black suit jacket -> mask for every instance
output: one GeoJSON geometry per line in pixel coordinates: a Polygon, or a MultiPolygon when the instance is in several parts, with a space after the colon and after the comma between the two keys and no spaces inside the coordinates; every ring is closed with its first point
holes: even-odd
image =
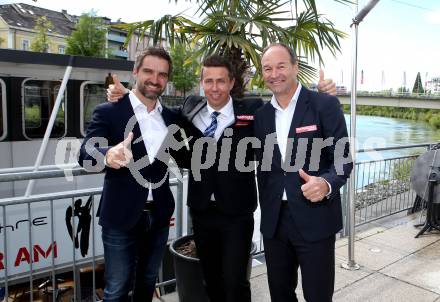
{"type": "MultiPolygon", "coordinates": [[[[235,120],[233,124],[226,128],[216,145],[216,159],[214,164],[209,168],[200,170],[200,180],[195,179],[193,171],[189,172],[188,196],[187,203],[190,208],[197,211],[202,211],[207,209],[213,193],[216,201],[216,206],[219,211],[229,215],[236,215],[253,213],[257,206],[257,202],[255,178],[255,174],[253,166],[254,156],[254,149],[249,145],[243,149],[242,155],[244,159],[244,166],[248,168],[251,164],[252,171],[244,172],[237,169],[236,161],[237,157],[237,149],[241,140],[245,138],[254,136],[254,116],[257,109],[261,107],[263,103],[261,99],[254,99],[248,98],[241,100],[233,100],[233,105],[235,120]],[[230,144],[230,152],[224,152],[231,155],[225,162],[227,162],[227,167],[219,168],[219,160],[222,146],[230,144]],[[224,135],[228,128],[232,129],[232,135],[227,137],[224,135]]],[[[203,137],[203,133],[192,124],[192,120],[197,113],[207,105],[206,98],[191,96],[186,99],[182,108],[182,112],[188,122],[185,128],[193,138],[191,142],[191,148],[193,151],[194,143],[198,138],[203,137]]],[[[203,163],[206,155],[206,145],[202,157],[203,163]]],[[[188,161],[187,166],[191,166],[188,161]]]]}
{"type": "MultiPolygon", "coordinates": [[[[315,241],[329,237],[339,231],[342,227],[342,221],[341,200],[339,190],[345,183],[352,169],[352,163],[344,164],[338,174],[335,168],[335,162],[339,162],[340,158],[335,158],[335,143],[342,138],[348,139],[346,124],[338,99],[332,96],[321,94],[302,88],[296,106],[288,137],[294,140],[290,142],[292,149],[291,155],[288,159],[293,167],[297,159],[302,155],[298,143],[300,139],[306,139],[308,143],[305,149],[305,161],[301,168],[310,175],[323,177],[331,186],[332,192],[330,196],[319,202],[312,203],[304,197],[300,187],[304,183],[297,171],[283,170],[281,152],[276,144],[272,152],[263,153],[263,149],[257,150],[257,157],[260,162],[258,170],[258,181],[261,211],[261,231],[265,237],[271,238],[274,236],[278,221],[283,190],[286,189],[288,204],[292,216],[301,234],[306,241],[315,241]],[[333,143],[323,149],[319,157],[319,166],[314,169],[310,164],[313,143],[313,139],[326,139],[333,137],[333,143]],[[262,160],[273,154],[268,171],[263,171],[261,164],[262,160]]],[[[268,102],[256,115],[255,134],[260,140],[265,141],[267,134],[276,133],[275,118],[275,108],[268,102]]],[[[340,157],[349,157],[349,147],[347,142],[340,157]]]]}
{"type": "MultiPolygon", "coordinates": [[[[98,212],[100,226],[123,230],[128,230],[134,227],[141,215],[148,196],[148,186],[138,182],[127,167],[116,169],[106,167],[104,183],[98,212]]],[[[94,111],[91,123],[87,129],[87,133],[80,150],[79,164],[84,166],[86,160],[90,160],[96,164],[97,152],[105,156],[108,149],[118,144],[124,140],[124,132],[128,121],[135,115],[127,94],[116,103],[106,103],[98,105],[94,111]],[[95,144],[93,149],[87,152],[85,147],[90,138],[102,137],[108,140],[108,146],[101,147],[95,144]]],[[[174,210],[174,199],[169,186],[168,169],[167,164],[156,159],[153,163],[139,170],[142,177],[152,183],[158,183],[164,179],[162,185],[152,191],[155,207],[153,214],[156,227],[164,227],[169,225],[170,218],[174,210]]],[[[133,138],[131,148],[133,155],[133,160],[136,161],[147,155],[143,140],[136,141],[141,135],[139,125],[136,120],[133,130],[133,138]]],[[[168,126],[179,121],[179,114],[163,106],[162,115],[164,122],[168,126]]]]}

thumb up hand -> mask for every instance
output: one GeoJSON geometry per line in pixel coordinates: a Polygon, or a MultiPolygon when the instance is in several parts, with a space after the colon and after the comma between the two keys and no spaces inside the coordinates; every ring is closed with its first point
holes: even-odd
{"type": "Polygon", "coordinates": [[[303,179],[305,183],[301,187],[304,197],[312,202],[317,202],[323,200],[328,193],[329,189],[327,182],[321,177],[312,176],[308,174],[301,168],[299,171],[299,176],[303,179]]]}
{"type": "Polygon", "coordinates": [[[127,89],[123,86],[119,80],[117,75],[116,74],[112,74],[113,82],[114,84],[109,85],[109,87],[107,90],[107,100],[110,102],[117,102],[124,94],[128,92],[128,89],[127,89]]]}
{"type": "Polygon", "coordinates": [[[126,138],[122,142],[115,146],[109,149],[106,154],[106,165],[112,168],[117,169],[127,166],[130,161],[133,157],[132,153],[129,148],[133,139],[133,134],[131,131],[126,138]]]}
{"type": "Polygon", "coordinates": [[[318,85],[318,91],[322,93],[325,93],[331,95],[336,95],[336,86],[332,79],[324,79],[324,72],[321,68],[320,73],[318,85]]]}
{"type": "Polygon", "coordinates": [[[309,182],[312,176],[309,175],[302,169],[299,170],[299,175],[305,182],[305,183],[309,182]]]}

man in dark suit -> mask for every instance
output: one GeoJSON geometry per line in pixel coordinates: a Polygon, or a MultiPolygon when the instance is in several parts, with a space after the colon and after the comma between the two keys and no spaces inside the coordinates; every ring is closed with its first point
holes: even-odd
{"type": "Polygon", "coordinates": [[[256,186],[253,160],[254,156],[253,149],[242,139],[253,136],[255,111],[263,105],[262,99],[235,100],[229,94],[234,85],[234,78],[231,64],[225,57],[214,55],[204,59],[201,75],[201,82],[206,98],[192,96],[187,98],[182,108],[182,113],[191,124],[185,130],[193,137],[191,149],[193,151],[191,168],[189,172],[188,195],[187,203],[191,212],[195,242],[205,278],[207,292],[211,302],[251,302],[250,284],[247,278],[247,268],[251,249],[254,224],[253,213],[257,206],[256,186]],[[209,165],[209,143],[212,147],[213,159],[209,165]],[[205,141],[205,146],[199,143],[205,141]]]}
{"type": "Polygon", "coordinates": [[[334,289],[334,275],[335,257],[334,253],[335,235],[342,227],[341,200],[339,190],[349,176],[352,166],[349,155],[345,120],[337,98],[309,91],[297,81],[298,67],[296,56],[290,48],[281,44],[274,44],[264,50],[262,57],[263,78],[267,86],[273,93],[272,100],[257,112],[255,122],[255,136],[265,143],[263,150],[257,150],[257,158],[260,164],[258,168],[258,182],[261,211],[261,230],[264,242],[270,292],[272,302],[286,302],[297,301],[295,290],[297,283],[297,269],[301,268],[303,290],[306,301],[313,302],[331,302],[334,289]]]}
{"type": "Polygon", "coordinates": [[[163,142],[168,134],[168,126],[178,121],[178,115],[160,104],[160,96],[165,88],[172,69],[171,60],[167,52],[161,48],[148,48],[137,56],[133,71],[136,82],[134,89],[117,103],[107,103],[97,106],[80,151],[79,164],[89,168],[105,164],[106,168],[105,179],[98,212],[104,248],[105,278],[104,301],[128,301],[128,292],[133,289],[133,301],[151,301],[160,264],[165,250],[168,237],[170,218],[174,209],[174,201],[169,185],[167,162],[157,159],[163,142]],[[96,142],[104,139],[108,145],[102,146],[96,142]]]}

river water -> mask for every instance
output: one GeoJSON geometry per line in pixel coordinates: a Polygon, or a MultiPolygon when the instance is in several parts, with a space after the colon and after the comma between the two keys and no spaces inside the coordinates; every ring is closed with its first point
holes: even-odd
{"type": "MultiPolygon", "coordinates": [[[[429,124],[424,122],[384,117],[358,115],[356,121],[356,130],[357,150],[362,149],[401,146],[416,144],[440,142],[440,131],[432,129],[429,124]]],[[[410,149],[396,150],[381,152],[380,155],[387,158],[391,157],[395,157],[413,154],[425,150],[420,148],[416,149],[410,149]]],[[[374,159],[375,154],[359,153],[357,159],[359,161],[374,159]]],[[[350,115],[345,115],[348,129],[350,126],[350,115]]]]}

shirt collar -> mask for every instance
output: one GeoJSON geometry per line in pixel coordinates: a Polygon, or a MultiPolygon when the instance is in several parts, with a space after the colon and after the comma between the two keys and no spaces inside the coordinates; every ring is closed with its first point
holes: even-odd
{"type": "Polygon", "coordinates": [[[225,106],[223,106],[220,110],[216,110],[209,105],[209,103],[207,103],[207,108],[209,116],[210,114],[211,116],[212,112],[216,111],[220,113],[219,117],[223,116],[227,118],[228,118],[233,115],[233,106],[232,97],[230,96],[228,101],[225,106]]]}
{"type": "MultiPolygon", "coordinates": [[[[143,106],[140,108],[147,110],[147,108],[139,99],[134,93],[133,91],[130,91],[129,96],[130,102],[134,110],[138,107],[141,106],[143,106]]],[[[160,101],[160,99],[162,98],[158,97],[154,108],[150,113],[156,112],[160,114],[162,113],[163,108],[160,101]]]]}
{"type": "Polygon", "coordinates": [[[276,99],[275,95],[273,95],[270,102],[273,107],[277,110],[281,111],[290,110],[294,107],[297,101],[302,87],[301,83],[298,82],[298,85],[296,90],[288,106],[284,109],[281,107],[276,99]]]}

